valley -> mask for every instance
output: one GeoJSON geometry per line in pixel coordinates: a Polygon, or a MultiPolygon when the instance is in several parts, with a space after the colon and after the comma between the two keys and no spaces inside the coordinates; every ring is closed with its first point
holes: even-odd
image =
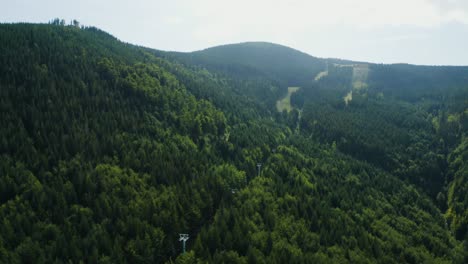
{"type": "Polygon", "coordinates": [[[47,24],[0,24],[0,110],[2,123],[0,134],[0,263],[461,263],[468,263],[468,66],[422,66],[406,64],[378,64],[319,58],[282,45],[264,42],[248,42],[218,46],[192,52],[171,52],[129,44],[96,27],[62,23],[54,20],[47,24]]]}

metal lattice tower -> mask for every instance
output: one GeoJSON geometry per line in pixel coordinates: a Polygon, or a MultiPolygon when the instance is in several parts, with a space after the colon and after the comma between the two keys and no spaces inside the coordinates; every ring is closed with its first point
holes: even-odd
{"type": "Polygon", "coordinates": [[[183,251],[184,254],[186,251],[186,242],[189,238],[189,235],[187,234],[179,234],[179,241],[182,241],[183,251]]]}

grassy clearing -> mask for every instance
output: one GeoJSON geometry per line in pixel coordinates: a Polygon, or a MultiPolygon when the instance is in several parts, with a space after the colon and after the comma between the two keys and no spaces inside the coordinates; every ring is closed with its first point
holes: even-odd
{"type": "Polygon", "coordinates": [[[346,107],[351,100],[352,102],[352,95],[353,91],[352,90],[343,98],[346,105],[346,107]]]}
{"type": "Polygon", "coordinates": [[[368,77],[369,72],[369,68],[367,64],[362,64],[364,65],[355,65],[353,68],[352,84],[353,88],[357,90],[366,89],[368,86],[366,82],[368,77]]]}
{"type": "Polygon", "coordinates": [[[281,113],[284,109],[285,110],[289,113],[292,109],[291,102],[290,103],[291,94],[299,90],[301,88],[299,87],[288,87],[288,91],[287,95],[283,98],[277,101],[276,106],[277,110],[281,113]]]}
{"type": "Polygon", "coordinates": [[[365,89],[369,88],[368,87],[367,83],[360,81],[356,81],[354,82],[353,83],[353,89],[358,90],[365,89]]]}
{"type": "Polygon", "coordinates": [[[319,73],[318,73],[314,79],[316,81],[317,81],[324,77],[328,75],[328,71],[323,71],[319,73]]]}

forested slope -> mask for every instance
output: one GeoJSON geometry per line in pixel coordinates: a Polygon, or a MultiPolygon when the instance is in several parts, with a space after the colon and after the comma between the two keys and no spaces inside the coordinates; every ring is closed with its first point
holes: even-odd
{"type": "Polygon", "coordinates": [[[235,73],[240,77],[250,76],[254,77],[264,73],[269,79],[280,82],[283,86],[288,84],[292,86],[302,86],[310,83],[313,79],[325,66],[325,61],[293,49],[277,44],[262,42],[247,42],[245,43],[233,44],[214,47],[203,50],[190,53],[189,56],[192,64],[199,64],[203,65],[210,70],[227,72],[231,74],[235,73]]]}
{"type": "MultiPolygon", "coordinates": [[[[447,118],[433,121],[440,126],[431,135],[425,108],[416,113],[413,105],[391,108],[391,102],[376,98],[347,107],[338,103],[340,83],[347,85],[347,77],[324,80],[320,83],[307,83],[301,72],[319,72],[326,63],[312,57],[300,59],[300,53],[288,51],[280,54],[294,54],[300,63],[282,76],[282,70],[254,57],[247,62],[241,57],[231,63],[235,69],[251,67],[253,72],[239,74],[210,63],[215,55],[173,54],[125,44],[95,28],[38,24],[0,24],[0,113],[0,263],[61,263],[65,262],[104,263],[347,263],[465,263],[467,259],[466,222],[466,147],[465,126],[448,131],[447,136],[454,134],[453,145],[436,147],[445,122],[465,123],[467,112],[451,110],[445,111],[447,118]],[[296,69],[304,88],[301,103],[296,105],[304,111],[301,130],[295,130],[299,117],[296,112],[276,113],[272,103],[281,96],[281,89],[293,82],[296,69]],[[418,173],[417,180],[406,180],[413,174],[405,170],[425,170],[427,156],[405,162],[408,145],[422,152],[435,151],[436,161],[444,164],[442,185],[447,187],[446,192],[434,179],[418,180],[432,174],[418,173]],[[378,120],[381,115],[394,118],[384,127],[395,146],[378,136],[380,129],[361,120],[378,120]],[[356,154],[352,144],[365,145],[373,142],[385,158],[373,160],[374,152],[356,154]],[[188,233],[187,253],[182,254],[179,233],[188,233]],[[433,199],[432,186],[447,198],[433,199]],[[307,105],[321,113],[323,117],[306,110],[307,105]],[[348,121],[356,116],[361,118],[346,128],[348,121]],[[383,109],[374,116],[368,114],[376,109],[383,109]],[[341,142],[342,133],[352,131],[341,142]],[[262,164],[260,174],[257,170],[258,162],[262,164]]],[[[235,52],[229,57],[219,57],[224,65],[235,57],[235,52]]],[[[258,54],[256,47],[245,54],[258,54]]],[[[272,55],[276,54],[278,46],[272,46],[272,55]]],[[[285,56],[285,63],[295,64],[285,56]]]]}

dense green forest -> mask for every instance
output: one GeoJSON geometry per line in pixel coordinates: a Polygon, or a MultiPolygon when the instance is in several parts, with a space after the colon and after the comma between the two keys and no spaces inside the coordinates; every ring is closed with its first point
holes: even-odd
{"type": "Polygon", "coordinates": [[[243,43],[216,47],[192,53],[166,52],[127,44],[96,28],[55,20],[48,24],[0,24],[0,263],[468,263],[468,67],[436,67],[405,65],[382,65],[316,58],[283,46],[267,43],[243,43]],[[301,88],[291,96],[292,111],[278,112],[275,106],[291,85],[301,88]],[[187,252],[183,254],[180,233],[188,234],[187,252]]]}

